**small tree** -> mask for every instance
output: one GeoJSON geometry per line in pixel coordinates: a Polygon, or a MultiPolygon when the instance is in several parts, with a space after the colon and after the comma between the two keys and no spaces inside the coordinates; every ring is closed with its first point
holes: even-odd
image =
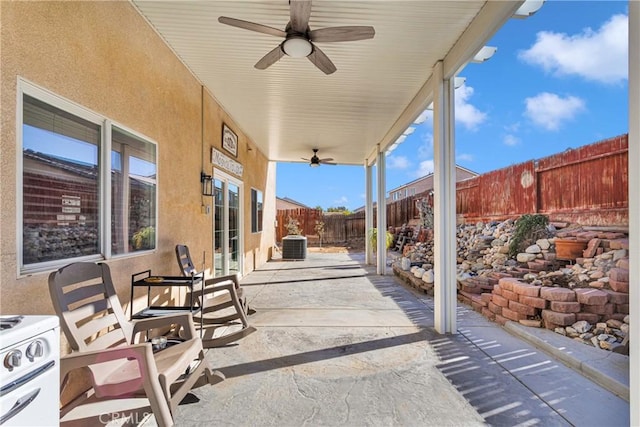
{"type": "Polygon", "coordinates": [[[300,235],[301,231],[299,227],[300,224],[298,220],[290,217],[289,216],[287,222],[286,226],[288,234],[289,235],[300,235]]]}
{"type": "Polygon", "coordinates": [[[314,229],[319,238],[319,243],[321,248],[322,246],[322,241],[325,230],[324,229],[325,223],[322,221],[318,220],[317,219],[315,224],[314,229]]]}
{"type": "Polygon", "coordinates": [[[339,206],[337,207],[329,207],[327,210],[327,212],[334,213],[341,213],[345,215],[348,215],[352,213],[345,207],[343,206],[339,206]]]}

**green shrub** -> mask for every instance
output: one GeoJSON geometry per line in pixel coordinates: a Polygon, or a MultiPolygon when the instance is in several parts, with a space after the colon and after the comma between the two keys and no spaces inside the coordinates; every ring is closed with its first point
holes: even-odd
{"type": "Polygon", "coordinates": [[[515,224],[516,228],[509,245],[509,256],[513,258],[520,252],[538,239],[547,236],[547,225],[549,224],[549,220],[547,216],[540,214],[525,214],[516,220],[515,224]]]}
{"type": "Polygon", "coordinates": [[[134,233],[131,239],[131,243],[134,249],[137,250],[153,249],[155,246],[155,230],[153,226],[148,226],[141,229],[134,233]]]}
{"type": "MultiPolygon", "coordinates": [[[[377,249],[377,228],[373,228],[369,230],[369,240],[371,244],[374,251],[378,250],[377,249]]],[[[388,230],[386,233],[386,247],[388,250],[391,246],[393,242],[393,236],[388,230]]]]}

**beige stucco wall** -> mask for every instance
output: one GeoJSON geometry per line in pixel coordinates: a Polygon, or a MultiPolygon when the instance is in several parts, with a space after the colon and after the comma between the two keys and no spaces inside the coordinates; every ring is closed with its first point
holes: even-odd
{"type": "Polygon", "coordinates": [[[1,96],[0,165],[1,222],[0,229],[0,308],[1,313],[53,314],[47,288],[48,272],[25,277],[18,277],[16,246],[17,222],[16,178],[17,174],[16,107],[17,82],[19,77],[104,116],[157,142],[158,158],[158,248],[153,253],[108,261],[122,302],[128,301],[131,274],[150,268],[154,274],[179,274],[174,252],[175,243],[189,244],[199,267],[204,250],[207,255],[207,267],[212,268],[212,214],[203,214],[202,203],[212,205],[212,199],[201,196],[200,170],[211,171],[211,147],[221,148],[221,129],[223,121],[237,133],[239,142],[237,161],[244,165],[244,247],[245,273],[266,261],[274,241],[275,199],[275,168],[242,131],[242,124],[235,123],[214,100],[214,94],[207,92],[143,19],[129,2],[5,2],[0,3],[1,33],[1,59],[0,92],[1,96]],[[263,233],[250,234],[250,188],[255,188],[264,192],[265,218],[263,233]],[[204,128],[200,126],[204,110],[204,128]]]}

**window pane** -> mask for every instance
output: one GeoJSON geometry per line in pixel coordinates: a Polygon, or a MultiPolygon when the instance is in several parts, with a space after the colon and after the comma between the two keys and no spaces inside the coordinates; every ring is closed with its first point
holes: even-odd
{"type": "Polygon", "coordinates": [[[154,144],[144,141],[119,129],[112,128],[112,139],[111,200],[112,204],[111,215],[111,246],[112,254],[119,254],[137,251],[154,249],[156,245],[156,152],[154,144]]]}
{"type": "Polygon", "coordinates": [[[251,225],[253,233],[260,232],[262,231],[262,203],[263,205],[262,196],[262,192],[251,188],[251,225]]]}
{"type": "Polygon", "coordinates": [[[214,264],[215,278],[223,275],[225,259],[223,258],[224,254],[224,195],[223,182],[217,179],[214,182],[214,202],[215,200],[214,217],[215,220],[214,225],[214,253],[215,251],[214,260],[214,264]]]}
{"type": "Polygon", "coordinates": [[[258,191],[257,208],[257,231],[261,232],[262,230],[263,218],[263,197],[262,192],[258,191]]]}
{"type": "Polygon", "coordinates": [[[257,232],[257,214],[256,216],[257,210],[257,192],[255,189],[251,189],[251,232],[253,233],[257,232]]]}
{"type": "Polygon", "coordinates": [[[229,196],[228,204],[229,226],[229,273],[232,274],[239,271],[239,205],[239,187],[234,184],[228,183],[228,198],[229,196]]]}
{"type": "Polygon", "coordinates": [[[99,164],[98,160],[101,130],[99,126],[24,94],[23,103],[23,249],[23,265],[100,254],[99,226],[99,164]]]}

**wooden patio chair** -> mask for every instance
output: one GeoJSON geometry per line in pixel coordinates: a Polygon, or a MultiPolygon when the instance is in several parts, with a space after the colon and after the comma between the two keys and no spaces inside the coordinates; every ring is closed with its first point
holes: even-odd
{"type": "MultiPolygon", "coordinates": [[[[244,292],[239,283],[238,274],[233,274],[204,280],[204,289],[200,286],[193,289],[194,296],[202,310],[194,315],[196,324],[201,321],[204,335],[203,342],[206,348],[225,346],[242,338],[256,331],[256,328],[249,324],[247,316],[256,312],[248,306],[244,292]],[[228,328],[225,332],[216,337],[217,329],[228,328]],[[235,328],[240,325],[240,329],[235,328]]],[[[188,277],[199,274],[194,265],[190,255],[189,248],[185,245],[178,244],[175,248],[176,255],[180,269],[183,275],[188,277]]]]}
{"type": "Polygon", "coordinates": [[[119,398],[129,398],[142,394],[146,395],[159,426],[172,426],[176,407],[194,385],[214,384],[225,379],[222,374],[209,368],[204,356],[202,342],[197,333],[190,313],[186,313],[132,321],[127,320],[114,288],[108,265],[82,262],[70,264],[49,275],[49,288],[55,310],[61,321],[61,326],[73,352],[61,358],[61,390],[67,384],[66,376],[73,370],[81,369],[87,372],[92,388],[78,397],[65,408],[60,409],[62,416],[83,402],[119,398]],[[150,339],[150,330],[170,330],[177,334],[175,344],[154,353],[150,339]]]}

